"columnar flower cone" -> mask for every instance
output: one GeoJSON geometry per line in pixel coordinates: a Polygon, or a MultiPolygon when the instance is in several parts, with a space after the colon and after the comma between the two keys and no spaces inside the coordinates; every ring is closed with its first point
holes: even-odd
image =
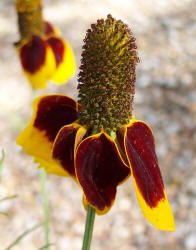
{"type": "Polygon", "coordinates": [[[26,0],[17,0],[16,7],[18,15],[18,19],[19,29],[21,37],[20,41],[16,43],[16,47],[19,54],[22,67],[25,75],[34,88],[45,88],[48,80],[52,80],[58,84],[62,84],[66,82],[70,77],[72,77],[75,71],[75,62],[74,55],[70,46],[68,42],[60,36],[60,32],[56,29],[49,23],[43,21],[42,14],[42,8],[41,1],[39,0],[30,1],[26,0]]]}
{"type": "Polygon", "coordinates": [[[135,74],[135,67],[139,60],[136,51],[135,40],[127,26],[121,20],[117,21],[109,15],[105,20],[101,19],[88,30],[83,48],[81,70],[79,74],[79,102],[63,95],[51,95],[39,97],[34,103],[34,114],[30,123],[18,137],[17,143],[23,147],[27,154],[32,155],[37,163],[44,167],[48,173],[72,177],[80,186],[84,194],[84,206],[89,205],[96,209],[97,214],[103,214],[109,211],[112,206],[116,196],[117,186],[132,176],[139,204],[143,213],[152,224],[160,229],[173,231],[175,228],[173,215],[167,199],[155,151],[154,137],[151,129],[145,122],[135,119],[132,112],[132,105],[134,92],[135,74]]]}

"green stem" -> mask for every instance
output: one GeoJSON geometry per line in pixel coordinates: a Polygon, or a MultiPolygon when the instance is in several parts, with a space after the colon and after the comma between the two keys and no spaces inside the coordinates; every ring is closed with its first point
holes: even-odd
{"type": "Polygon", "coordinates": [[[41,0],[16,0],[16,8],[18,19],[18,25],[21,38],[21,41],[25,41],[29,39],[32,35],[42,35],[44,32],[44,23],[42,15],[42,4],[41,0]]]}
{"type": "Polygon", "coordinates": [[[90,250],[91,243],[93,230],[95,215],[95,209],[88,205],[87,215],[86,220],[85,231],[83,239],[83,245],[82,250],[90,250]]]}
{"type": "Polygon", "coordinates": [[[42,191],[43,207],[45,219],[45,224],[44,222],[45,228],[45,235],[46,245],[47,245],[46,249],[49,250],[49,244],[50,246],[49,239],[49,232],[50,234],[49,225],[49,214],[48,201],[47,197],[46,182],[46,174],[44,168],[42,168],[41,167],[40,172],[41,187],[42,191]]]}
{"type": "Polygon", "coordinates": [[[36,96],[36,90],[33,86],[32,88],[32,103],[33,103],[36,96]]]}
{"type": "Polygon", "coordinates": [[[2,153],[2,158],[0,160],[0,179],[2,177],[3,165],[4,165],[5,157],[5,152],[3,148],[2,153]]]}

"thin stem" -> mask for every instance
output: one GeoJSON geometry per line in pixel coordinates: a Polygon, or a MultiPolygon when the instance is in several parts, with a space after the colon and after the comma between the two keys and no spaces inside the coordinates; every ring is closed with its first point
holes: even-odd
{"type": "Polygon", "coordinates": [[[5,152],[3,148],[2,153],[2,158],[0,160],[0,179],[2,177],[3,165],[4,165],[5,157],[5,152]]]}
{"type": "Polygon", "coordinates": [[[32,103],[33,103],[36,96],[36,90],[33,86],[32,88],[32,103]]]}
{"type": "Polygon", "coordinates": [[[6,201],[12,199],[19,197],[16,195],[11,195],[13,196],[8,196],[1,199],[0,198],[0,202],[6,201]]]}
{"type": "Polygon", "coordinates": [[[14,240],[14,242],[9,245],[5,250],[9,250],[11,249],[19,243],[24,237],[30,233],[43,225],[43,223],[39,224],[38,224],[29,229],[24,232],[14,240]]]}
{"type": "Polygon", "coordinates": [[[88,205],[87,215],[86,220],[85,231],[83,239],[83,245],[82,250],[90,250],[91,243],[93,230],[95,215],[95,209],[88,205]]]}
{"type": "Polygon", "coordinates": [[[44,227],[45,225],[45,237],[46,245],[47,245],[46,249],[49,250],[50,243],[49,242],[49,235],[50,231],[49,226],[49,214],[48,201],[47,197],[46,182],[46,174],[44,168],[41,168],[40,171],[40,176],[42,192],[43,207],[45,220],[44,227]]]}

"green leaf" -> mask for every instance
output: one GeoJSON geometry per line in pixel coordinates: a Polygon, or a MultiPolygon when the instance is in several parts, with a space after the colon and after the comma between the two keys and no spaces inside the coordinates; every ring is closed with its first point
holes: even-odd
{"type": "Polygon", "coordinates": [[[9,215],[5,212],[0,212],[0,215],[8,216],[9,215]]]}
{"type": "Polygon", "coordinates": [[[43,246],[44,247],[39,248],[39,250],[43,250],[48,248],[48,247],[56,244],[50,243],[49,243],[43,246]]]}
{"type": "Polygon", "coordinates": [[[9,245],[5,250],[9,250],[13,248],[15,246],[28,234],[40,227],[43,226],[43,223],[39,223],[41,224],[38,224],[29,229],[24,232],[14,240],[14,242],[9,245]]]}
{"type": "Polygon", "coordinates": [[[13,196],[9,196],[2,198],[4,199],[0,199],[0,202],[6,201],[12,199],[17,198],[19,196],[17,195],[11,195],[13,196]]]}

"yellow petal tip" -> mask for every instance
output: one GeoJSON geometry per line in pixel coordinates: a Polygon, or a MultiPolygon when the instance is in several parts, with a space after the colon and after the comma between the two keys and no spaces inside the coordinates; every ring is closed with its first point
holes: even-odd
{"type": "Polygon", "coordinates": [[[165,231],[175,231],[175,224],[173,214],[167,198],[164,200],[159,202],[155,208],[149,208],[144,210],[142,209],[143,212],[145,216],[152,224],[153,225],[159,229],[165,231]]]}
{"type": "Polygon", "coordinates": [[[135,180],[134,181],[134,182],[136,190],[136,195],[142,212],[148,221],[153,225],[159,229],[165,231],[175,231],[175,224],[173,214],[169,203],[167,199],[167,197],[165,191],[164,192],[164,199],[160,200],[155,207],[150,207],[146,202],[137,187],[135,180]]]}

